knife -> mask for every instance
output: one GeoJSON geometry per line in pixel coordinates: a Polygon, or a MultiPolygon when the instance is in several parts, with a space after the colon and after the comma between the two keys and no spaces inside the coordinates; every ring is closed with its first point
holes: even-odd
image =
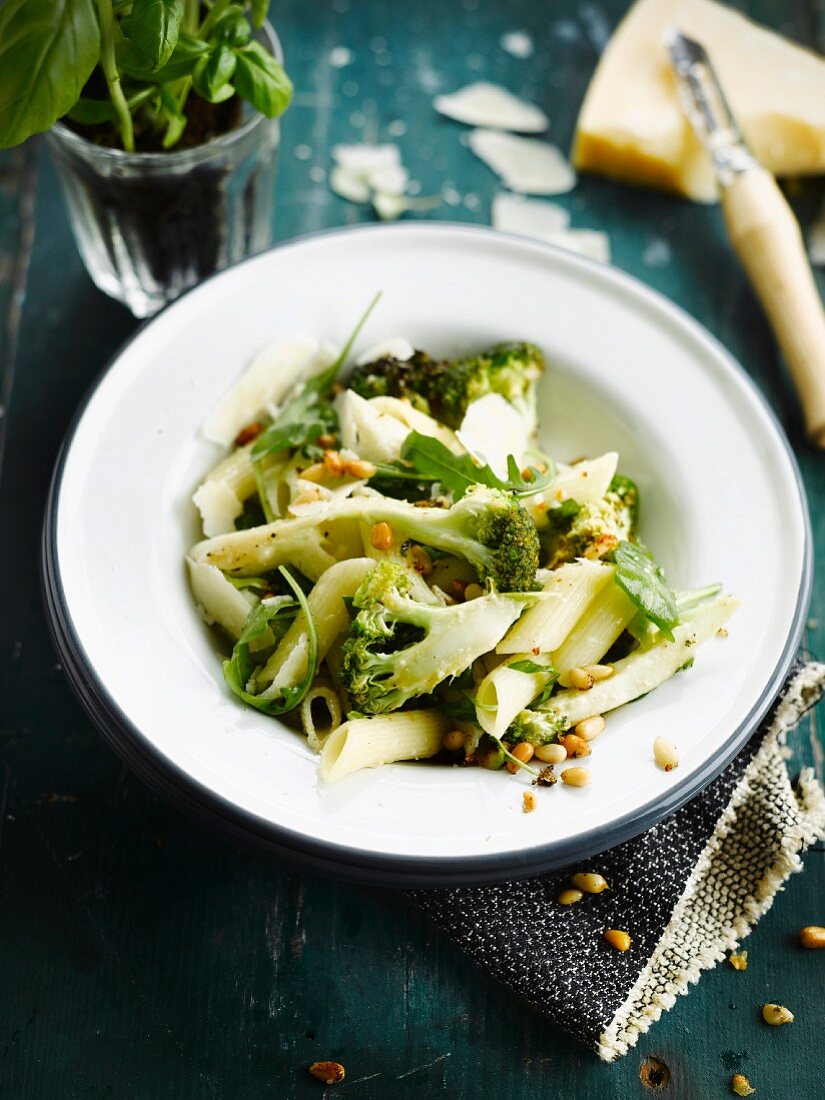
{"type": "Polygon", "coordinates": [[[799,225],[773,176],[760,166],[747,145],[703,46],[676,30],[671,31],[668,43],[671,60],[687,118],[711,158],[720,188],[721,204],[730,239],[762,304],[791,373],[803,410],[807,435],[814,445],[825,449],[825,315],[807,257],[799,225]]]}

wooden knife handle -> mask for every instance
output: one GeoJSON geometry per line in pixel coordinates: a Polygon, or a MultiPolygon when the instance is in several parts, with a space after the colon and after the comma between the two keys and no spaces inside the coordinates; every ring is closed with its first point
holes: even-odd
{"type": "Polygon", "coordinates": [[[722,206],[731,240],[763,306],[792,375],[802,406],[808,437],[816,447],[825,448],[825,312],[814,281],[798,223],[772,175],[761,167],[738,173],[730,185],[722,189],[722,206]]]}

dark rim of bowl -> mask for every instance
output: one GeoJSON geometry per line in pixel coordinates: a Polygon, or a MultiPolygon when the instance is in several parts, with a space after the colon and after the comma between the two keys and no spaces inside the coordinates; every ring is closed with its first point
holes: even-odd
{"type": "MultiPolygon", "coordinates": [[[[508,241],[590,271],[641,298],[685,332],[702,343],[741,378],[774,427],[794,475],[804,532],[803,560],[793,622],[774,671],[749,711],[711,761],[690,775],[665,796],[617,819],[609,827],[591,829],[569,842],[485,855],[437,857],[383,853],[317,840],[262,819],[201,784],[164,755],[128,718],[101,682],[72,623],[62,583],[56,543],[56,520],[65,461],[86,409],[102,381],[128,347],[155,318],[144,321],[116,351],[93,382],[74,415],[59,453],[47,500],[42,536],[41,581],[50,632],[72,687],[102,736],[133,770],[159,794],[204,825],[220,833],[265,848],[286,863],[303,870],[359,883],[410,888],[485,884],[540,874],[601,853],[647,830],[693,798],[729,764],[765,716],[787,676],[802,637],[812,589],[812,533],[806,497],[798,463],[778,419],[749,375],[719,341],[680,307],[633,276],[555,246],[482,226],[445,222],[423,222],[392,225],[364,224],[310,233],[276,245],[267,252],[302,246],[305,242],[348,234],[450,231],[508,241]]],[[[160,311],[164,313],[205,285],[266,253],[259,253],[209,277],[160,311]]]]}

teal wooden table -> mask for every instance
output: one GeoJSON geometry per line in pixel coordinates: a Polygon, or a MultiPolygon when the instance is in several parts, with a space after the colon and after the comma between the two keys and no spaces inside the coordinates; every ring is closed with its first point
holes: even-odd
{"type": "MultiPolygon", "coordinates": [[[[393,892],[344,886],[297,873],[198,829],[136,781],[102,743],[71,693],[48,641],[38,587],[39,528],[51,466],[71,413],[91,381],[136,323],[123,309],[94,290],[75,251],[54,175],[40,141],[0,158],[0,426],[5,445],[0,490],[0,893],[0,1095],[5,1097],[298,1098],[334,1095],[306,1073],[311,1060],[333,1057],[346,1065],[347,1081],[337,1091],[358,1100],[440,1096],[509,1100],[535,1095],[608,1100],[647,1095],[638,1073],[644,1058],[655,1054],[672,1070],[667,1097],[725,1097],[732,1071],[748,1073],[761,1098],[811,1100],[825,1095],[822,1052],[825,953],[802,952],[794,943],[801,925],[825,922],[825,858],[815,849],[748,942],[750,966],[741,974],[724,965],[704,978],[619,1065],[603,1066],[469,964],[434,927],[393,892]],[[758,1018],[765,1000],[787,1004],[797,1015],[792,1027],[769,1029],[758,1018]]],[[[411,0],[280,0],[275,13],[298,94],[285,123],[275,228],[277,239],[369,218],[369,211],[332,196],[324,180],[335,141],[396,139],[423,193],[450,197],[428,216],[487,223],[496,180],[462,143],[462,128],[433,114],[431,94],[480,78],[493,79],[541,104],[552,118],[552,138],[567,148],[578,105],[606,35],[626,6],[625,1],[411,0]],[[527,30],[536,46],[531,60],[517,59],[500,47],[502,33],[527,30]]],[[[825,659],[825,458],[803,444],[795,403],[766,325],[727,245],[718,210],[584,178],[564,202],[575,224],[609,231],[615,264],[670,296],[708,327],[740,359],[777,410],[797,452],[809,494],[817,543],[817,580],[806,644],[814,655],[825,659]]],[[[738,6],[801,40],[825,46],[825,11],[815,0],[763,0],[738,6]]],[[[795,737],[792,767],[824,764],[815,713],[795,737]]],[[[820,193],[812,183],[794,193],[800,217],[809,219],[820,193]]]]}

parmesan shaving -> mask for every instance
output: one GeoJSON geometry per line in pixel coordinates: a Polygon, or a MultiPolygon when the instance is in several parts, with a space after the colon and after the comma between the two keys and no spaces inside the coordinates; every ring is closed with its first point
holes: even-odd
{"type": "Polygon", "coordinates": [[[543,195],[560,194],[572,190],[576,182],[576,174],[557,147],[534,139],[528,139],[489,129],[476,129],[469,135],[469,145],[473,152],[501,177],[505,184],[513,191],[528,194],[543,195]]]}
{"type": "Polygon", "coordinates": [[[255,357],[250,365],[205,421],[202,432],[207,439],[228,447],[242,428],[258,419],[274,404],[279,404],[299,380],[323,368],[323,364],[318,365],[319,342],[311,337],[297,335],[268,346],[255,357]]]}
{"type": "Polygon", "coordinates": [[[546,239],[557,236],[561,232],[567,230],[570,220],[570,214],[559,205],[538,200],[533,200],[509,194],[500,193],[494,196],[492,210],[492,223],[495,228],[505,231],[539,239],[546,239]]]}
{"type": "Polygon", "coordinates": [[[519,98],[500,86],[485,82],[476,82],[452,94],[438,96],[434,101],[434,107],[440,113],[459,122],[499,130],[533,133],[545,132],[550,120],[540,108],[519,98]]]}

